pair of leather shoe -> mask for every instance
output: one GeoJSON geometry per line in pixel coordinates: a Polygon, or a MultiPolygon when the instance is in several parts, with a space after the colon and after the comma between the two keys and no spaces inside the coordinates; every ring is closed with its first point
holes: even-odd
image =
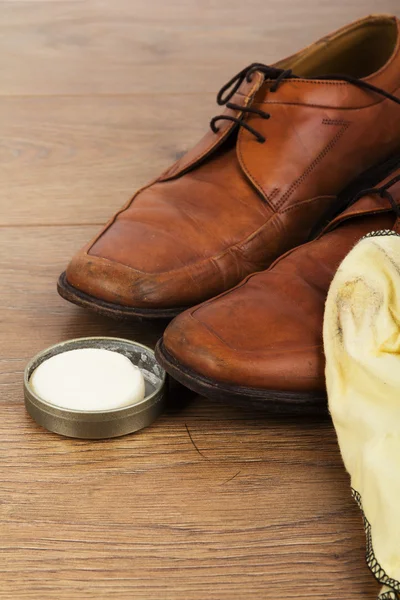
{"type": "Polygon", "coordinates": [[[325,405],[324,360],[322,345],[323,310],[327,291],[339,263],[359,238],[374,229],[400,229],[396,199],[400,201],[400,127],[400,22],[395,16],[370,16],[347,26],[272,66],[256,62],[235,75],[218,93],[217,102],[224,109],[210,121],[210,128],[200,142],[161,176],[137,192],[92,241],[75,256],[59,280],[59,293],[66,299],[115,318],[173,318],[156,350],[160,363],[178,380],[205,396],[274,410],[316,411],[325,405]]]}

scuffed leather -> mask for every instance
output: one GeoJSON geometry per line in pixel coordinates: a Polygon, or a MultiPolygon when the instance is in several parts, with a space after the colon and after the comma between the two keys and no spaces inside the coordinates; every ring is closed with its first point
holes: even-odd
{"type": "MultiPolygon", "coordinates": [[[[180,364],[180,368],[188,369],[215,382],[252,388],[296,392],[317,392],[325,389],[322,329],[325,300],[330,284],[341,261],[362,236],[374,230],[389,229],[395,226],[396,218],[387,200],[371,194],[360,199],[335,219],[317,239],[292,250],[281,257],[267,270],[250,276],[232,290],[182,313],[168,326],[164,334],[164,347],[180,364]]],[[[400,204],[400,182],[389,191],[400,204]]],[[[400,174],[400,170],[392,176],[400,174]]]]}
{"type": "MultiPolygon", "coordinates": [[[[254,73],[251,82],[244,81],[232,100],[236,104],[263,109],[271,114],[270,120],[246,113],[245,121],[267,138],[261,145],[251,133],[227,121],[220,121],[217,135],[209,130],[199,143],[156,180],[138,192],[73,259],[67,269],[67,279],[70,285],[91,296],[121,306],[151,308],[181,308],[193,305],[233,287],[248,274],[265,269],[278,257],[290,249],[307,241],[312,231],[337,205],[337,195],[360,174],[400,150],[400,107],[391,101],[349,83],[320,80],[284,80],[276,91],[271,91],[271,81],[264,81],[261,73],[254,73]]],[[[400,51],[398,42],[391,60],[367,81],[400,96],[400,51]]],[[[226,109],[226,114],[242,113],[226,109]]]]}

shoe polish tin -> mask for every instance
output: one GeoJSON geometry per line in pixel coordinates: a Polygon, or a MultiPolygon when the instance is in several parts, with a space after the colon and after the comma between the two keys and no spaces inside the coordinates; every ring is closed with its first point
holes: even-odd
{"type": "Polygon", "coordinates": [[[153,350],[139,343],[125,339],[106,337],[90,337],[69,340],[50,347],[35,356],[26,366],[24,374],[24,391],[26,410],[38,424],[51,431],[64,436],[85,439],[101,439],[122,436],[139,430],[151,424],[161,413],[165,405],[166,395],[166,374],[156,360],[153,350]],[[30,378],[35,369],[45,361],[54,356],[67,351],[88,348],[104,349],[119,353],[126,357],[141,370],[145,381],[145,398],[137,403],[109,410],[89,411],[67,409],[59,407],[46,401],[38,396],[30,384],[30,378]]]}

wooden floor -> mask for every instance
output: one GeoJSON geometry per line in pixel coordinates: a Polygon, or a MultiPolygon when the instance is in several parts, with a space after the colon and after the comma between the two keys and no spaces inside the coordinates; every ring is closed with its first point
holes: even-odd
{"type": "MultiPolygon", "coordinates": [[[[27,415],[23,405],[22,372],[31,355],[60,340],[85,335],[119,335],[154,344],[162,331],[155,326],[118,324],[92,315],[64,302],[56,293],[56,280],[71,256],[138,187],[166,167],[200,137],[215,109],[214,94],[233,74],[252,61],[273,62],[352,19],[377,10],[376,0],[246,0],[0,0],[0,559],[0,599],[75,599],[98,598],[173,600],[275,599],[342,600],[375,598],[377,587],[364,562],[364,536],[360,516],[352,500],[330,421],[279,421],[217,405],[177,388],[171,396],[168,412],[147,430],[117,440],[92,442],[65,439],[42,430],[27,415]]],[[[399,12],[398,0],[379,0],[379,12],[399,12]]]]}

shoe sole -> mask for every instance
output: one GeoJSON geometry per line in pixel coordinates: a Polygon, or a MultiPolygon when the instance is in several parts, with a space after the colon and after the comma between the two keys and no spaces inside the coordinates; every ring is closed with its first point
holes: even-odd
{"type": "Polygon", "coordinates": [[[189,307],[166,309],[151,309],[127,307],[111,303],[98,299],[79,290],[67,282],[66,271],[60,275],[57,285],[57,290],[60,296],[66,300],[79,306],[116,320],[139,320],[146,319],[150,320],[157,319],[171,320],[189,307]]]}
{"type": "MultiPolygon", "coordinates": [[[[58,279],[57,289],[60,296],[70,302],[93,311],[99,314],[118,320],[136,320],[171,319],[190,307],[183,307],[164,309],[150,309],[135,307],[128,307],[104,301],[83,292],[68,283],[65,271],[58,279]]],[[[323,220],[315,226],[307,241],[313,239],[329,221],[351,204],[351,200],[360,192],[375,185],[400,165],[400,154],[396,154],[390,158],[366,171],[347,186],[337,197],[338,201],[335,206],[335,210],[324,216],[323,220]]]]}
{"type": "Polygon", "coordinates": [[[157,361],[175,380],[196,393],[216,401],[236,406],[240,408],[248,408],[260,410],[271,415],[303,416],[318,416],[328,414],[327,397],[325,392],[294,392],[275,390],[267,390],[220,383],[199,374],[182,364],[167,351],[161,338],[157,344],[155,351],[157,361]]]}

